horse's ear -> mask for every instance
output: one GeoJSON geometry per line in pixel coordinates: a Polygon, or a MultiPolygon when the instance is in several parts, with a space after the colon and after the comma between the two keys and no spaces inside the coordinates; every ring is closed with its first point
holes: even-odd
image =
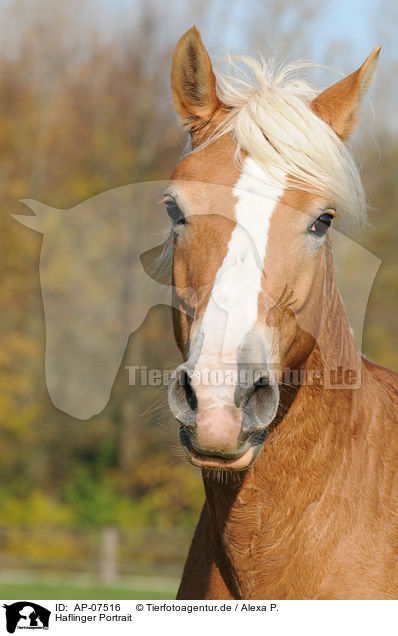
{"type": "Polygon", "coordinates": [[[356,124],[358,111],[365,96],[372,83],[376,68],[378,57],[381,47],[377,46],[372,52],[359,69],[327,89],[314,99],[311,105],[312,110],[322,119],[331,126],[337,135],[344,141],[350,136],[356,124]]]}
{"type": "Polygon", "coordinates": [[[52,217],[57,210],[39,201],[31,199],[21,199],[20,202],[28,206],[36,215],[22,215],[10,214],[14,219],[23,225],[38,232],[45,233],[45,226],[47,218],[52,217]]]}
{"type": "Polygon", "coordinates": [[[171,76],[171,84],[173,97],[176,109],[183,123],[193,130],[210,120],[214,112],[220,104],[216,92],[216,82],[209,56],[202,42],[199,30],[195,26],[182,36],[177,45],[173,56],[171,76]]]}

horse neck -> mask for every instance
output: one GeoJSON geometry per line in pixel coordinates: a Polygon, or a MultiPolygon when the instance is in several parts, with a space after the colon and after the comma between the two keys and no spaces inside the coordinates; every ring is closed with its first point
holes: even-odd
{"type": "MultiPolygon", "coordinates": [[[[264,446],[254,466],[242,473],[217,477],[214,473],[203,473],[208,512],[224,541],[227,535],[224,531],[234,518],[238,517],[240,508],[253,506],[253,515],[248,514],[246,524],[250,520],[258,526],[260,522],[254,511],[262,510],[262,523],[267,510],[270,517],[269,524],[277,531],[279,519],[283,526],[286,522],[283,514],[274,518],[274,511],[283,508],[284,500],[296,517],[321,495],[327,483],[333,480],[333,475],[340,475],[344,458],[351,454],[351,446],[360,435],[359,427],[367,425],[361,413],[365,387],[361,381],[359,388],[324,388],[317,385],[303,384],[294,394],[290,404],[281,403],[281,411],[288,410],[280,418],[276,427],[269,433],[264,446]]],[[[327,300],[323,313],[318,343],[309,357],[306,368],[322,374],[331,370],[338,374],[339,368],[353,370],[359,375],[363,370],[363,381],[366,377],[361,357],[357,350],[341,298],[337,289],[332,269],[331,274],[325,282],[324,295],[327,300]]]]}

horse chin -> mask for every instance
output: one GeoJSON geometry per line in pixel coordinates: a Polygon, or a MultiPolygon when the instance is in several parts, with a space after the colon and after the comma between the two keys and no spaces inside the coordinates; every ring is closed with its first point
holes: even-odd
{"type": "Polygon", "coordinates": [[[225,454],[218,454],[204,451],[194,448],[183,426],[180,429],[180,440],[182,445],[188,462],[199,468],[220,471],[242,471],[246,470],[253,465],[262,449],[265,437],[264,431],[261,435],[257,435],[251,442],[246,441],[242,448],[241,452],[237,451],[229,455],[225,454]]]}
{"type": "Polygon", "coordinates": [[[224,458],[219,456],[204,455],[198,453],[192,449],[188,451],[189,453],[188,460],[194,465],[203,469],[214,469],[221,470],[240,471],[248,469],[252,465],[256,458],[258,453],[256,453],[254,447],[251,447],[238,457],[231,459],[224,458]]]}

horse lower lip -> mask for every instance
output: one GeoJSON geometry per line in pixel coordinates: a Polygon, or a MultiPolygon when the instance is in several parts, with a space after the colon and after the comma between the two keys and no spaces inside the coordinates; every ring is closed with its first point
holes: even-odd
{"type": "Polygon", "coordinates": [[[232,459],[225,459],[221,457],[204,455],[197,453],[191,448],[189,451],[191,462],[195,465],[202,468],[220,468],[238,470],[243,470],[249,466],[253,458],[253,448],[251,447],[239,457],[232,459]]]}

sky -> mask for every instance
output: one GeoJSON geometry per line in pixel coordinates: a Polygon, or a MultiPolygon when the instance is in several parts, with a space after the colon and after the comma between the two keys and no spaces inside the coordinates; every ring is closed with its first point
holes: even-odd
{"type": "MultiPolygon", "coordinates": [[[[261,9],[262,18],[267,15],[267,0],[189,0],[181,1],[149,0],[91,0],[93,5],[97,10],[88,19],[101,21],[104,30],[127,27],[134,19],[134,13],[138,13],[150,3],[158,10],[160,22],[165,17],[175,16],[175,33],[170,32],[170,19],[165,20],[168,31],[165,35],[168,39],[177,41],[180,35],[195,23],[200,28],[205,26],[208,33],[203,33],[204,39],[210,39],[212,44],[229,50],[239,50],[251,45],[241,25],[254,17],[261,9]],[[203,12],[209,16],[203,25],[203,12]]],[[[322,0],[316,4],[318,13],[311,36],[310,49],[315,61],[326,62],[323,56],[332,42],[344,40],[351,53],[359,58],[367,56],[371,49],[380,43],[380,34],[383,30],[383,21],[387,19],[383,10],[383,0],[322,0]]],[[[15,1],[25,6],[36,7],[39,12],[43,0],[0,0],[0,17],[4,17],[7,7],[15,1]]],[[[300,7],[300,0],[286,0],[285,4],[292,7],[290,12],[294,13],[296,7],[300,7]]],[[[272,25],[275,43],[282,25],[272,25]]],[[[256,25],[260,34],[262,25],[256,25]]],[[[57,0],[53,0],[55,11],[57,0]]]]}
{"type": "MultiPolygon", "coordinates": [[[[263,38],[261,24],[256,24],[255,17],[260,10],[262,19],[266,23],[267,7],[267,0],[207,0],[187,0],[180,2],[153,0],[153,4],[159,8],[159,21],[163,20],[166,12],[175,14],[175,31],[170,31],[170,20],[164,19],[167,32],[163,35],[174,47],[180,36],[195,23],[201,30],[203,39],[211,54],[221,57],[226,50],[249,53],[258,48],[269,54],[268,43],[271,34],[270,46],[277,57],[286,57],[290,60],[305,57],[316,63],[333,67],[344,73],[348,73],[357,68],[377,45],[383,44],[382,59],[398,61],[398,55],[395,45],[395,37],[388,37],[388,18],[384,9],[388,0],[333,0],[314,2],[317,13],[314,23],[310,23],[310,36],[305,43],[298,38],[298,46],[289,46],[289,50],[278,49],[281,45],[280,35],[283,29],[281,24],[270,25],[264,24],[264,33],[263,38]],[[251,29],[243,28],[251,22],[255,24],[257,33],[251,33],[251,29]],[[203,20],[203,4],[207,7],[203,20]]],[[[120,25],[124,23],[126,17],[141,9],[147,3],[142,0],[97,0],[109,13],[110,18],[120,25]]],[[[286,0],[285,5],[291,6],[291,14],[301,5],[300,0],[286,0]]]]}
{"type": "MultiPolygon", "coordinates": [[[[222,57],[225,51],[253,53],[257,48],[275,56],[293,60],[304,57],[317,64],[324,65],[342,73],[349,73],[357,69],[376,46],[382,44],[380,71],[386,73],[392,61],[398,64],[398,55],[392,30],[388,31],[387,16],[385,9],[387,0],[333,0],[314,2],[317,12],[315,20],[310,23],[308,39],[297,37],[297,46],[290,45],[287,51],[281,44],[283,24],[264,24],[264,32],[261,24],[256,24],[255,16],[260,11],[262,20],[266,22],[267,0],[208,0],[204,5],[208,7],[203,20],[203,0],[180,2],[153,0],[154,5],[159,8],[159,21],[164,20],[166,32],[164,36],[172,47],[177,42],[180,36],[195,23],[201,30],[203,39],[212,59],[222,57]],[[170,31],[170,20],[164,19],[165,11],[175,15],[174,30],[170,31]],[[245,24],[254,24],[257,32],[245,28],[245,24]]],[[[141,0],[98,0],[118,24],[123,24],[126,16],[141,10],[145,3],[141,0]]],[[[313,77],[317,86],[324,87],[339,79],[339,75],[315,71],[313,77]]],[[[292,15],[300,5],[300,0],[286,0],[284,4],[291,8],[292,15]]],[[[395,86],[391,85],[389,97],[385,101],[395,102],[395,86]]],[[[375,91],[374,87],[370,92],[371,98],[375,91]]]]}
{"type": "MultiPolygon", "coordinates": [[[[367,56],[369,48],[373,48],[379,43],[375,29],[371,26],[383,21],[381,1],[377,0],[330,0],[326,2],[321,0],[319,4],[320,10],[317,27],[314,33],[314,51],[323,52],[330,41],[343,39],[350,41],[353,49],[360,56],[367,56]]],[[[221,19],[221,23],[216,27],[218,36],[219,44],[229,49],[239,49],[246,42],[241,38],[240,27],[241,21],[245,14],[255,11],[257,2],[252,0],[238,0],[233,9],[234,17],[225,21],[221,19]]],[[[121,15],[135,7],[139,7],[144,4],[142,0],[98,0],[102,5],[110,10],[114,15],[121,15]]],[[[181,11],[188,14],[185,21],[184,29],[190,28],[197,12],[181,11]]],[[[213,0],[209,2],[215,15],[219,14],[220,0],[213,0]]],[[[164,5],[164,0],[158,0],[159,6],[164,5]]],[[[292,6],[300,4],[296,1],[292,3],[292,6]]],[[[186,7],[188,3],[180,4],[186,7]]]]}
{"type": "MultiPolygon", "coordinates": [[[[398,12],[388,0],[284,0],[84,0],[69,0],[67,5],[55,0],[0,0],[0,25],[3,32],[13,30],[6,12],[10,4],[21,6],[14,21],[14,32],[18,33],[18,22],[30,13],[23,8],[28,8],[32,16],[49,13],[50,20],[66,7],[77,23],[99,25],[104,37],[118,42],[125,38],[134,38],[134,26],[139,23],[139,17],[148,5],[152,7],[157,18],[157,37],[164,42],[164,53],[171,60],[172,50],[182,34],[194,24],[200,28],[205,45],[209,51],[212,60],[224,57],[225,51],[236,53],[255,53],[256,49],[289,61],[305,58],[317,64],[330,67],[336,71],[332,75],[320,70],[308,75],[310,81],[320,88],[326,87],[341,77],[341,73],[349,73],[359,67],[376,45],[383,44],[377,77],[383,77],[383,96],[376,96],[392,109],[398,96],[395,82],[389,81],[389,75],[398,71],[398,48],[395,43],[398,24],[393,24],[398,12]],[[283,33],[286,26],[278,15],[272,23],[272,7],[279,4],[289,8],[284,12],[284,22],[288,23],[301,8],[312,2],[316,12],[315,18],[309,22],[300,18],[297,28],[303,28],[306,35],[290,39],[288,45],[283,45],[283,33]]],[[[369,94],[370,98],[376,95],[377,87],[377,81],[369,94]]]]}

